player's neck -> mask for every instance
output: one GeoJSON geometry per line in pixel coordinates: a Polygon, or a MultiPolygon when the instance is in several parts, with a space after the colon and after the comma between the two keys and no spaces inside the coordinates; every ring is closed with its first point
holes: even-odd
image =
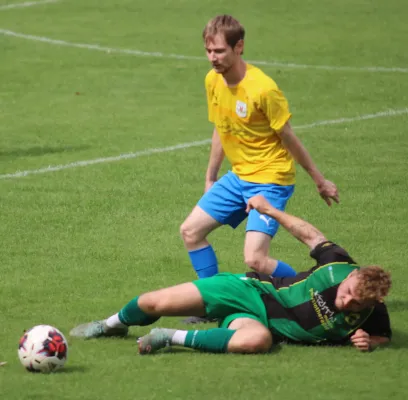
{"type": "Polygon", "coordinates": [[[233,87],[238,85],[244,78],[246,74],[247,66],[244,60],[240,59],[237,63],[232,66],[223,76],[224,80],[228,87],[233,87]]]}

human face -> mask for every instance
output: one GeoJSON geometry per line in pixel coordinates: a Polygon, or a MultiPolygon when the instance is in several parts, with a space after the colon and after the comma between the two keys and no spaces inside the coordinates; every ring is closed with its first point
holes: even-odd
{"type": "Polygon", "coordinates": [[[341,311],[345,311],[358,312],[363,310],[374,305],[374,301],[363,300],[357,296],[357,290],[359,283],[359,278],[356,272],[352,272],[339,286],[337,292],[335,303],[336,308],[341,311]]]}
{"type": "Polygon", "coordinates": [[[205,46],[207,57],[216,73],[217,72],[224,75],[237,63],[242,52],[242,41],[238,42],[234,49],[230,46],[227,43],[224,36],[222,34],[218,34],[212,37],[208,37],[206,41],[205,46]]]}

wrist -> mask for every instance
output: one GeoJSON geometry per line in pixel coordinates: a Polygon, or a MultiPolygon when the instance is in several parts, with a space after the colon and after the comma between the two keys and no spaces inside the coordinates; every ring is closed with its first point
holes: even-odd
{"type": "Polygon", "coordinates": [[[311,171],[310,174],[311,177],[315,183],[318,187],[324,184],[325,180],[325,178],[320,172],[316,170],[317,171],[311,171]]]}
{"type": "Polygon", "coordinates": [[[324,183],[325,179],[323,175],[312,162],[311,163],[305,164],[301,164],[303,168],[309,175],[317,186],[321,185],[324,183]]]}
{"type": "Polygon", "coordinates": [[[280,210],[279,210],[274,207],[270,205],[269,205],[265,211],[267,211],[263,214],[266,214],[275,219],[277,219],[279,218],[278,214],[280,213],[280,210]]]}

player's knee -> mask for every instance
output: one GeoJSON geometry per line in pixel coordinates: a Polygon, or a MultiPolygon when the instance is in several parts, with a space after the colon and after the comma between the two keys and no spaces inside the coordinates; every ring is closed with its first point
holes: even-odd
{"type": "Polygon", "coordinates": [[[244,344],[245,347],[247,352],[256,353],[264,353],[269,351],[272,345],[272,337],[270,333],[268,332],[264,332],[261,334],[259,334],[250,338],[247,338],[244,344]]]}
{"type": "Polygon", "coordinates": [[[248,335],[240,339],[238,343],[235,343],[235,351],[238,352],[251,354],[258,353],[266,353],[271,349],[272,345],[272,336],[270,332],[265,329],[265,330],[252,335],[248,335]]]}
{"type": "Polygon", "coordinates": [[[166,304],[166,300],[157,294],[157,292],[149,292],[151,293],[146,293],[140,296],[138,300],[138,305],[145,313],[153,315],[159,315],[165,310],[166,304]]]}
{"type": "Polygon", "coordinates": [[[183,240],[186,245],[192,245],[196,243],[201,239],[199,236],[198,232],[194,229],[192,225],[186,222],[184,222],[180,227],[180,234],[183,240]]]}
{"type": "Polygon", "coordinates": [[[267,260],[266,257],[255,254],[245,255],[245,264],[250,268],[258,272],[264,272],[264,268],[267,260]]]}

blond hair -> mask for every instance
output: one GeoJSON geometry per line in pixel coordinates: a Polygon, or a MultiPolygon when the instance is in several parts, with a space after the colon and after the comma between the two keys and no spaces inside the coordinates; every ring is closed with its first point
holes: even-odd
{"type": "Polygon", "coordinates": [[[356,289],[357,296],[363,300],[376,301],[382,302],[385,296],[387,296],[392,284],[391,280],[391,276],[389,272],[384,271],[381,267],[377,266],[366,266],[357,271],[357,276],[359,280],[359,283],[356,289]]]}
{"type": "Polygon", "coordinates": [[[223,34],[226,41],[228,45],[233,49],[239,40],[243,40],[245,36],[245,31],[244,27],[240,24],[238,20],[229,15],[219,15],[210,20],[204,28],[202,36],[205,43],[210,39],[219,34],[223,34]]]}

